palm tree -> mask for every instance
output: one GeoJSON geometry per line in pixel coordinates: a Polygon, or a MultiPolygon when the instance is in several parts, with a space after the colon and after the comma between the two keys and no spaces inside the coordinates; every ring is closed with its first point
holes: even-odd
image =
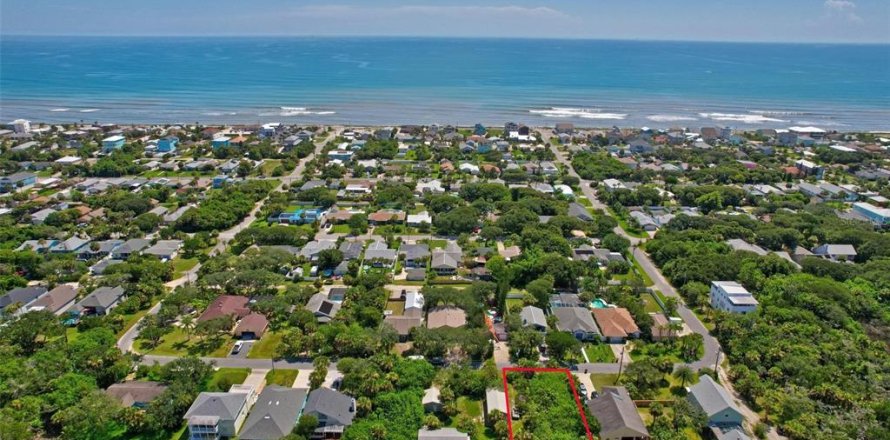
{"type": "Polygon", "coordinates": [[[686,383],[691,381],[695,379],[696,374],[689,366],[685,365],[679,365],[673,373],[674,377],[681,381],[681,386],[685,388],[686,383]]]}
{"type": "Polygon", "coordinates": [[[189,341],[196,326],[196,322],[194,316],[190,315],[185,315],[181,320],[182,329],[183,328],[187,334],[187,339],[189,341]]]}

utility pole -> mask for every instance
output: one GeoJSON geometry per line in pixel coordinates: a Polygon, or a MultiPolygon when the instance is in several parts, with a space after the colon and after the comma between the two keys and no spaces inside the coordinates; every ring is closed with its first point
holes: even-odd
{"type": "Polygon", "coordinates": [[[719,379],[719,376],[718,370],[720,355],[723,347],[718,345],[718,350],[716,356],[715,365],[714,370],[716,375],[717,374],[719,379]]]}
{"type": "Polygon", "coordinates": [[[626,345],[623,345],[622,348],[620,355],[619,364],[619,372],[615,382],[615,384],[617,384],[621,377],[623,369],[623,360],[625,352],[626,345]]]}

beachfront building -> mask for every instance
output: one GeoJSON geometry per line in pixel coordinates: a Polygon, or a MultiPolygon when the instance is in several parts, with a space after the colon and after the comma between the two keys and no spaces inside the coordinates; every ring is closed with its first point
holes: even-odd
{"type": "Polygon", "coordinates": [[[225,136],[221,136],[213,139],[212,138],[211,145],[213,149],[215,149],[219,148],[228,147],[230,144],[231,138],[225,136]]]}
{"type": "Polygon", "coordinates": [[[749,313],[755,311],[759,303],[745,288],[738,283],[733,281],[713,281],[710,292],[710,303],[713,308],[731,313],[749,313]]]}
{"type": "Polygon", "coordinates": [[[115,150],[121,149],[125,144],[125,137],[120,135],[114,135],[106,138],[102,140],[102,151],[105,153],[109,153],[115,150]]]}
{"type": "Polygon", "coordinates": [[[0,193],[14,192],[22,188],[30,187],[36,183],[37,177],[35,174],[26,172],[20,172],[9,175],[0,177],[0,193]]]}

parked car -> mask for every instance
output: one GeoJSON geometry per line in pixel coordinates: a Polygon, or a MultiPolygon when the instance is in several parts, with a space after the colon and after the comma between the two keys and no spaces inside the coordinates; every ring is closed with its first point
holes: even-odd
{"type": "Polygon", "coordinates": [[[231,353],[232,355],[240,353],[241,350],[243,346],[243,342],[241,341],[237,341],[234,345],[232,350],[231,353]]]}

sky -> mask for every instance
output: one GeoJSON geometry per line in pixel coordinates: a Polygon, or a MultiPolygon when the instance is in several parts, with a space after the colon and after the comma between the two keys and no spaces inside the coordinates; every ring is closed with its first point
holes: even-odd
{"type": "Polygon", "coordinates": [[[515,0],[495,1],[437,0],[136,0],[1,0],[0,5],[0,35],[92,35],[209,36],[225,35],[497,37],[780,42],[829,42],[890,43],[890,0],[515,0]]]}

